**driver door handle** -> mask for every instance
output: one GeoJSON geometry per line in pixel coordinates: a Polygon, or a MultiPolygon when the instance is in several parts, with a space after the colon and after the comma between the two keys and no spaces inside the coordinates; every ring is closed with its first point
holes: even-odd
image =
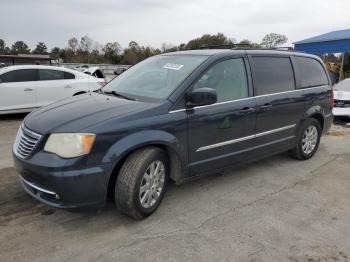
{"type": "Polygon", "coordinates": [[[25,88],[24,91],[33,91],[33,89],[31,88],[25,88]]]}
{"type": "Polygon", "coordinates": [[[66,85],[65,88],[72,88],[72,86],[68,85],[66,85]]]}

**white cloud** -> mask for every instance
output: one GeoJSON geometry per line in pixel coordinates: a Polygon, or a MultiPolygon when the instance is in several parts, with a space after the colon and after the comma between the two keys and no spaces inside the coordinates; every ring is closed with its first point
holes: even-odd
{"type": "Polygon", "coordinates": [[[32,47],[39,41],[45,42],[49,47],[58,46],[62,47],[66,45],[68,39],[73,36],[81,37],[86,34],[102,44],[111,41],[118,41],[125,47],[131,39],[143,45],[150,45],[158,47],[164,42],[175,44],[186,42],[205,33],[213,33],[221,32],[230,37],[238,40],[247,39],[259,42],[266,33],[275,32],[287,35],[290,44],[295,41],[330,31],[349,27],[347,10],[350,10],[350,2],[346,0],[331,1],[327,0],[296,0],[292,1],[270,0],[251,1],[237,0],[194,0],[190,1],[180,0],[175,1],[163,0],[140,0],[126,1],[104,0],[62,0],[56,1],[43,0],[27,1],[13,0],[1,2],[0,30],[0,38],[5,39],[8,44],[18,40],[23,40],[32,47]]]}

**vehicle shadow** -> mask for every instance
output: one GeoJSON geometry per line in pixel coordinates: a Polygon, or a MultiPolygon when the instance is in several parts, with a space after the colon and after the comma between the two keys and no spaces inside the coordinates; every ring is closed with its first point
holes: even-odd
{"type": "Polygon", "coordinates": [[[4,120],[5,121],[13,120],[15,121],[19,121],[24,119],[27,114],[28,116],[28,113],[18,113],[16,114],[8,114],[0,115],[0,121],[4,120]]]}
{"type": "MultiPolygon", "coordinates": [[[[115,207],[113,198],[108,198],[104,207],[99,210],[92,209],[71,211],[56,209],[45,205],[35,200],[26,193],[21,186],[15,170],[11,168],[0,169],[0,226],[10,224],[19,224],[35,222],[56,225],[58,224],[66,230],[82,230],[94,223],[94,230],[107,230],[114,226],[134,224],[140,223],[118,212],[115,207]]],[[[253,169],[257,169],[252,165],[246,164],[234,169],[230,168],[216,174],[195,179],[180,186],[176,186],[173,182],[170,182],[167,193],[157,212],[152,216],[146,220],[150,221],[163,219],[169,216],[168,210],[172,209],[175,204],[181,210],[181,203],[186,203],[186,201],[193,201],[204,196],[206,191],[212,190],[216,187],[219,189],[228,184],[234,189],[236,184],[243,180],[260,175],[253,169]]],[[[258,161],[255,165],[271,166],[285,162],[295,161],[288,157],[286,153],[283,153],[264,160],[258,161]]],[[[187,206],[182,208],[186,210],[187,206]]]]}

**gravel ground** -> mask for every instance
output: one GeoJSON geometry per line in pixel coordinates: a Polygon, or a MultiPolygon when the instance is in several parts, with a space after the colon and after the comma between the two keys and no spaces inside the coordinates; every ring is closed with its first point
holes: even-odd
{"type": "Polygon", "coordinates": [[[334,125],[329,134],[323,138],[318,152],[310,161],[298,161],[290,159],[285,153],[246,166],[192,182],[179,187],[171,185],[158,211],[146,220],[136,222],[118,213],[110,202],[99,214],[85,213],[74,213],[50,208],[38,202],[25,193],[20,186],[11,159],[11,146],[23,115],[0,118],[0,261],[180,261],[350,261],[350,129],[334,125]]]}

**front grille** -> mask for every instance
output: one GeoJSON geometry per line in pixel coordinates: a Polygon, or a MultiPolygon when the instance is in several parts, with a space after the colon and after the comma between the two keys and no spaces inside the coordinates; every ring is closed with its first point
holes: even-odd
{"type": "Polygon", "coordinates": [[[334,100],[334,106],[337,107],[344,107],[342,108],[350,107],[350,101],[344,100],[334,100]]]}
{"type": "Polygon", "coordinates": [[[22,158],[25,158],[29,156],[32,152],[38,143],[41,137],[41,135],[29,130],[22,125],[19,129],[17,135],[14,145],[14,151],[16,155],[22,158]]]}

